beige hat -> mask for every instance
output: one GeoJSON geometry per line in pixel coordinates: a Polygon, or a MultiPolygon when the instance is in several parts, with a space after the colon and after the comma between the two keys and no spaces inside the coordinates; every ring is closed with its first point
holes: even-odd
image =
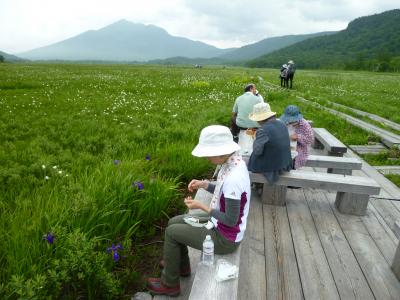
{"type": "Polygon", "coordinates": [[[270,107],[268,103],[258,103],[253,106],[253,112],[249,114],[249,119],[255,121],[260,121],[265,120],[277,114],[275,113],[277,112],[272,112],[270,107]]]}

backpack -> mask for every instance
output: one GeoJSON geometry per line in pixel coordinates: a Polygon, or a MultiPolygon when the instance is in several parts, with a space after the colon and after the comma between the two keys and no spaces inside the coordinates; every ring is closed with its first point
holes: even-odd
{"type": "Polygon", "coordinates": [[[295,68],[294,64],[288,64],[287,69],[287,75],[290,75],[295,73],[295,68]]]}
{"type": "Polygon", "coordinates": [[[282,78],[286,78],[288,74],[288,68],[283,68],[283,69],[280,74],[281,79],[282,78]]]}

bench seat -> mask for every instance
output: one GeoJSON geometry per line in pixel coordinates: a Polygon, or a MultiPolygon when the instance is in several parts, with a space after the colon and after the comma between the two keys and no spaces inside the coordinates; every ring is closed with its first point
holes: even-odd
{"type": "Polygon", "coordinates": [[[327,190],[337,191],[336,201],[335,204],[339,211],[350,214],[361,215],[365,215],[370,195],[377,195],[380,191],[380,187],[373,179],[366,177],[343,175],[296,170],[282,174],[274,185],[269,185],[264,176],[258,173],[250,173],[251,182],[264,184],[262,198],[264,203],[279,205],[285,205],[286,197],[286,190],[287,186],[292,186],[296,187],[322,189],[327,190]]]}
{"type": "Polygon", "coordinates": [[[351,157],[341,157],[321,155],[309,155],[306,164],[307,167],[326,168],[333,170],[329,173],[342,174],[351,175],[353,170],[361,170],[362,166],[362,162],[359,159],[351,157]]]}
{"type": "MultiPolygon", "coordinates": [[[[214,255],[214,266],[210,267],[199,263],[197,266],[195,275],[189,297],[190,300],[203,300],[201,299],[220,300],[229,299],[235,300],[238,296],[238,278],[222,282],[217,282],[215,278],[216,270],[216,264],[218,259],[222,258],[239,267],[240,261],[241,246],[239,246],[237,250],[231,254],[221,255],[214,255]]],[[[196,194],[195,199],[200,201],[208,205],[211,200],[212,194],[203,189],[199,189],[196,194]]],[[[189,255],[202,255],[197,251],[189,251],[189,255]]],[[[191,214],[202,212],[203,211],[195,209],[188,212],[191,214]]]]}
{"type": "Polygon", "coordinates": [[[314,128],[314,134],[315,140],[314,147],[316,148],[320,148],[321,144],[326,151],[327,151],[328,155],[333,156],[343,156],[343,154],[347,152],[347,147],[339,140],[328,131],[324,128],[314,128]]]}

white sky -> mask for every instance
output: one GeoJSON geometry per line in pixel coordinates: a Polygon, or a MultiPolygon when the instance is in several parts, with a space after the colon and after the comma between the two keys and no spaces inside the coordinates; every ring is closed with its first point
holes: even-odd
{"type": "Polygon", "coordinates": [[[152,24],[163,28],[173,35],[202,41],[221,48],[242,46],[269,37],[293,34],[301,34],[345,29],[349,21],[359,17],[373,14],[400,7],[400,0],[149,0],[145,1],[131,0],[0,0],[0,50],[12,54],[51,44],[92,29],[96,30],[122,19],[137,23],[152,24]]]}

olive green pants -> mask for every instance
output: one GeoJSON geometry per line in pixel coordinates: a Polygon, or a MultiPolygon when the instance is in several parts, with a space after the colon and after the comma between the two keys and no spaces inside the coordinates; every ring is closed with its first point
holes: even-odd
{"type": "MultiPolygon", "coordinates": [[[[189,215],[180,215],[170,219],[165,232],[164,249],[163,255],[164,263],[164,268],[161,277],[163,283],[169,286],[176,286],[179,282],[180,274],[180,270],[190,267],[190,263],[187,246],[200,250],[202,250],[202,245],[207,235],[210,235],[214,243],[214,254],[226,254],[234,252],[239,245],[240,244],[228,240],[225,238],[214,228],[210,230],[204,227],[194,227],[184,222],[183,218],[189,215]]],[[[195,216],[201,219],[209,219],[209,215],[190,215],[191,216],[195,216]]]]}

